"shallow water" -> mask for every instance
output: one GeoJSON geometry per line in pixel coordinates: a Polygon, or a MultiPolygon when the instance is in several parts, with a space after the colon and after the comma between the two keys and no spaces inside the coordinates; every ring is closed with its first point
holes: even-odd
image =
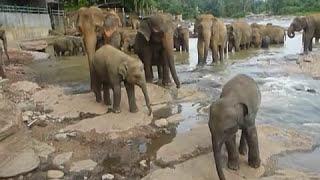
{"type": "MultiPolygon", "coordinates": [[[[163,145],[169,143],[176,134],[186,132],[196,125],[208,122],[208,114],[202,110],[218,97],[221,89],[221,85],[237,74],[241,73],[246,74],[252,77],[258,82],[262,95],[262,100],[261,107],[256,120],[258,124],[266,123],[284,127],[290,127],[309,134],[315,139],[317,143],[320,143],[320,106],[320,82],[306,75],[297,73],[289,68],[283,67],[294,67],[298,56],[302,51],[301,34],[297,33],[294,39],[287,38],[285,44],[281,46],[273,46],[266,50],[258,49],[252,49],[235,53],[228,53],[224,64],[216,66],[205,66],[201,68],[197,68],[197,39],[190,39],[190,53],[175,53],[176,67],[182,84],[187,86],[192,85],[208,95],[208,99],[204,102],[192,102],[178,103],[168,106],[166,110],[158,115],[168,114],[181,113],[185,120],[172,130],[172,134],[161,137],[152,141],[151,145],[146,146],[149,154],[154,154],[163,145]]],[[[56,61],[51,61],[39,62],[29,65],[38,75],[37,81],[41,83],[57,84],[65,87],[67,91],[74,93],[79,93],[89,91],[89,77],[87,60],[85,56],[82,57],[66,57],[60,58],[56,61]]],[[[317,158],[320,157],[320,150],[318,149],[310,153],[296,153],[279,158],[279,167],[286,167],[303,170],[317,171],[316,167],[317,158]]],[[[263,24],[270,22],[276,25],[287,27],[291,21],[292,17],[278,18],[273,19],[273,17],[259,20],[263,24]]],[[[212,60],[210,52],[207,61],[209,65],[212,60]]],[[[249,21],[254,21],[254,19],[249,19],[249,21]]]]}

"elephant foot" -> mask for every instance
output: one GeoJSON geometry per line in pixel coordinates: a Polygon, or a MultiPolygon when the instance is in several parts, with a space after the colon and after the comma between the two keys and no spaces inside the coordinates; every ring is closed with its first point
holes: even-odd
{"type": "Polygon", "coordinates": [[[104,104],[108,106],[111,106],[112,105],[111,101],[105,100],[104,99],[104,104]]]}
{"type": "Polygon", "coordinates": [[[243,155],[244,157],[247,153],[247,149],[243,147],[240,146],[239,149],[239,154],[243,155]]]}
{"type": "Polygon", "coordinates": [[[228,168],[235,171],[239,170],[239,164],[237,160],[229,160],[227,164],[228,168]]]}
{"type": "Polygon", "coordinates": [[[96,97],[96,101],[97,103],[101,103],[102,99],[101,97],[96,97]]]}
{"type": "Polygon", "coordinates": [[[121,112],[120,109],[118,109],[108,108],[107,114],[108,113],[116,113],[117,114],[121,112]]]}
{"type": "Polygon", "coordinates": [[[135,108],[130,108],[130,112],[133,113],[135,113],[139,111],[137,107],[133,107],[135,108]]]}
{"type": "Polygon", "coordinates": [[[248,162],[249,166],[253,168],[259,168],[261,163],[261,160],[260,159],[250,160],[249,158],[248,162]]]}

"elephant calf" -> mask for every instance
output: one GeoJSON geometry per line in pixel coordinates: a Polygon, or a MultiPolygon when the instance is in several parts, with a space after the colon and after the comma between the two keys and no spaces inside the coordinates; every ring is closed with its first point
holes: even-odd
{"type": "Polygon", "coordinates": [[[96,101],[99,102],[101,101],[101,87],[103,84],[104,96],[104,100],[107,105],[111,105],[109,89],[110,87],[113,91],[113,109],[110,109],[111,111],[116,113],[120,113],[121,89],[121,83],[123,80],[127,92],[130,112],[137,112],[138,110],[136,103],[135,94],[135,90],[134,85],[138,85],[142,89],[149,112],[150,116],[152,112],[150,102],[147,90],[143,64],[140,60],[134,58],[117,49],[110,45],[105,45],[96,51],[93,60],[93,90],[96,96],[96,101]]]}
{"type": "Polygon", "coordinates": [[[239,169],[239,159],[238,150],[236,146],[236,134],[239,128],[242,131],[239,150],[242,155],[246,154],[246,142],[249,148],[248,157],[249,166],[255,168],[259,168],[261,162],[259,154],[258,138],[255,124],[255,120],[261,100],[261,94],[255,81],[251,78],[245,75],[238,75],[224,85],[220,98],[217,102],[211,104],[209,115],[209,126],[212,138],[212,143],[217,173],[220,179],[221,180],[225,179],[223,172],[221,146],[225,143],[228,154],[228,168],[235,170],[239,169]]]}
{"type": "Polygon", "coordinates": [[[180,53],[180,49],[182,46],[182,51],[187,52],[189,52],[189,29],[187,27],[179,26],[179,27],[175,29],[174,36],[174,47],[178,53],[179,51],[180,53]]]}

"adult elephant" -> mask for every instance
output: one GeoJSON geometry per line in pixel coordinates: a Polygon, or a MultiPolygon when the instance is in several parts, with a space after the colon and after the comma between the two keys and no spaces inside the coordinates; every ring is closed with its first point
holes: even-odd
{"type": "Polygon", "coordinates": [[[93,76],[92,75],[92,63],[94,54],[97,48],[108,42],[116,30],[117,31],[118,27],[122,26],[121,21],[118,15],[114,11],[108,12],[103,12],[100,8],[94,7],[83,7],[78,10],[77,23],[78,30],[82,34],[86,52],[88,59],[89,67],[90,71],[91,89],[92,89],[93,76]],[[100,44],[100,46],[97,46],[97,37],[103,37],[102,41],[105,42],[100,44]]]}
{"type": "Polygon", "coordinates": [[[189,30],[188,28],[183,26],[178,26],[180,27],[177,27],[174,33],[174,47],[176,50],[176,51],[180,52],[180,48],[182,51],[189,52],[189,30]]]}
{"type": "Polygon", "coordinates": [[[215,63],[220,57],[220,61],[222,62],[224,57],[224,52],[226,47],[227,37],[227,32],[226,27],[222,21],[210,14],[202,14],[196,18],[196,21],[194,26],[194,30],[195,34],[198,34],[197,51],[198,49],[198,65],[204,65],[206,62],[207,57],[209,48],[212,50],[212,55],[213,63],[215,63]]]}
{"type": "Polygon", "coordinates": [[[314,37],[320,37],[320,14],[314,14],[312,15],[311,15],[303,17],[296,17],[290,25],[287,31],[288,37],[290,38],[294,38],[295,36],[295,32],[299,32],[299,31],[303,30],[303,39],[304,53],[308,53],[308,51],[312,51],[312,41],[314,37]]]}
{"type": "Polygon", "coordinates": [[[127,30],[125,29],[120,32],[121,36],[121,50],[128,53],[133,49],[135,41],[135,38],[137,34],[137,31],[135,30],[127,30]]]}
{"type": "Polygon", "coordinates": [[[140,60],[134,58],[117,49],[110,45],[104,45],[96,51],[93,61],[93,74],[98,83],[95,83],[96,87],[94,87],[94,93],[95,91],[97,101],[101,101],[101,96],[100,92],[101,90],[99,84],[103,84],[104,92],[104,100],[107,105],[111,105],[110,95],[109,92],[110,87],[113,91],[113,108],[111,112],[120,113],[121,89],[121,82],[124,82],[127,92],[130,112],[137,112],[138,110],[136,103],[135,94],[135,90],[134,85],[138,85],[142,89],[149,112],[149,115],[151,115],[152,111],[148,94],[147,90],[145,77],[143,67],[143,65],[140,60]]]}
{"type": "Polygon", "coordinates": [[[134,49],[135,52],[139,57],[142,61],[144,65],[145,74],[147,82],[153,82],[153,76],[152,65],[156,65],[158,70],[158,76],[160,82],[162,78],[162,84],[167,86],[170,82],[169,69],[177,88],[181,87],[180,86],[180,82],[176,72],[174,61],[173,50],[173,37],[174,27],[173,18],[170,14],[159,13],[143,19],[140,24],[140,26],[135,40],[134,49]]]}
{"type": "Polygon", "coordinates": [[[250,46],[252,38],[252,30],[250,26],[247,22],[241,21],[237,21],[227,26],[228,36],[228,41],[229,45],[228,47],[228,51],[231,52],[233,48],[234,48],[237,53],[240,49],[248,49],[250,46]]]}
{"type": "Polygon", "coordinates": [[[260,158],[257,132],[255,124],[255,120],[261,101],[261,94],[256,82],[251,78],[246,75],[239,74],[226,83],[223,88],[219,100],[211,104],[209,114],[209,128],[211,133],[213,150],[216,167],[217,172],[220,180],[225,180],[225,177],[223,173],[222,151],[222,145],[225,143],[228,155],[228,168],[235,170],[239,170],[239,155],[236,140],[236,133],[240,128],[242,131],[239,150],[240,154],[245,155],[247,152],[247,144],[249,148],[248,157],[249,167],[258,168],[261,162],[260,158]]]}
{"type": "Polygon", "coordinates": [[[251,46],[256,48],[260,48],[262,43],[262,39],[263,37],[259,29],[254,27],[252,27],[251,46]]]}
{"type": "MultiPolygon", "coordinates": [[[[7,48],[7,44],[6,33],[4,29],[1,29],[2,25],[1,23],[0,26],[0,40],[2,40],[3,48],[6,55],[8,61],[10,60],[9,57],[7,48]]],[[[4,64],[4,62],[2,58],[2,49],[0,46],[1,51],[0,52],[0,60],[2,64],[3,66],[4,64]]]]}
{"type": "Polygon", "coordinates": [[[265,30],[264,37],[267,36],[270,38],[270,43],[273,44],[284,44],[285,36],[286,38],[285,29],[279,26],[274,26],[276,25],[268,24],[270,25],[266,25],[265,30]]]}

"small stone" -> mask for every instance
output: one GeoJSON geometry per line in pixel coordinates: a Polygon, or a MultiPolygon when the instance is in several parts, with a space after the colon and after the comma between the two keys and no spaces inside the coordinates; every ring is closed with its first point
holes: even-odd
{"type": "Polygon", "coordinates": [[[312,93],[316,93],[316,90],[314,89],[307,89],[307,92],[312,93]]]}
{"type": "Polygon", "coordinates": [[[24,114],[30,117],[33,116],[33,112],[31,111],[27,111],[25,112],[24,113],[24,114]]]}
{"type": "Polygon", "coordinates": [[[70,167],[70,171],[73,172],[79,172],[83,170],[91,171],[96,167],[97,163],[90,159],[86,160],[79,161],[72,163],[72,166],[70,167]]]}
{"type": "Polygon", "coordinates": [[[168,126],[168,121],[166,119],[162,118],[163,119],[160,119],[156,121],[155,120],[155,125],[160,128],[168,126]]]}
{"type": "Polygon", "coordinates": [[[66,134],[68,135],[66,136],[72,137],[76,137],[77,133],[75,132],[71,132],[66,134]]]}
{"type": "Polygon", "coordinates": [[[41,115],[40,114],[39,119],[43,121],[46,120],[47,116],[45,115],[41,115]]]}
{"type": "Polygon", "coordinates": [[[49,170],[47,173],[48,180],[49,179],[59,179],[64,177],[64,173],[62,171],[58,170],[49,170]]]}
{"type": "Polygon", "coordinates": [[[67,134],[63,133],[65,134],[56,134],[55,136],[55,140],[59,140],[58,141],[62,140],[66,140],[68,138],[67,134]]]}
{"type": "Polygon", "coordinates": [[[102,180],[113,180],[114,179],[114,175],[110,174],[105,174],[102,176],[102,180]]]}
{"type": "Polygon", "coordinates": [[[164,131],[164,133],[168,135],[171,134],[171,130],[170,132],[166,127],[163,131],[164,131]]]}
{"type": "Polygon", "coordinates": [[[140,167],[145,168],[149,167],[147,165],[147,161],[145,160],[141,160],[139,164],[140,164],[140,167]]]}
{"type": "Polygon", "coordinates": [[[58,155],[54,157],[53,162],[53,164],[57,165],[60,166],[58,165],[63,165],[65,163],[70,160],[73,154],[73,152],[66,152],[68,153],[63,153],[58,155]]]}
{"type": "Polygon", "coordinates": [[[23,122],[25,122],[29,121],[29,116],[23,115],[22,118],[23,122]]]}

